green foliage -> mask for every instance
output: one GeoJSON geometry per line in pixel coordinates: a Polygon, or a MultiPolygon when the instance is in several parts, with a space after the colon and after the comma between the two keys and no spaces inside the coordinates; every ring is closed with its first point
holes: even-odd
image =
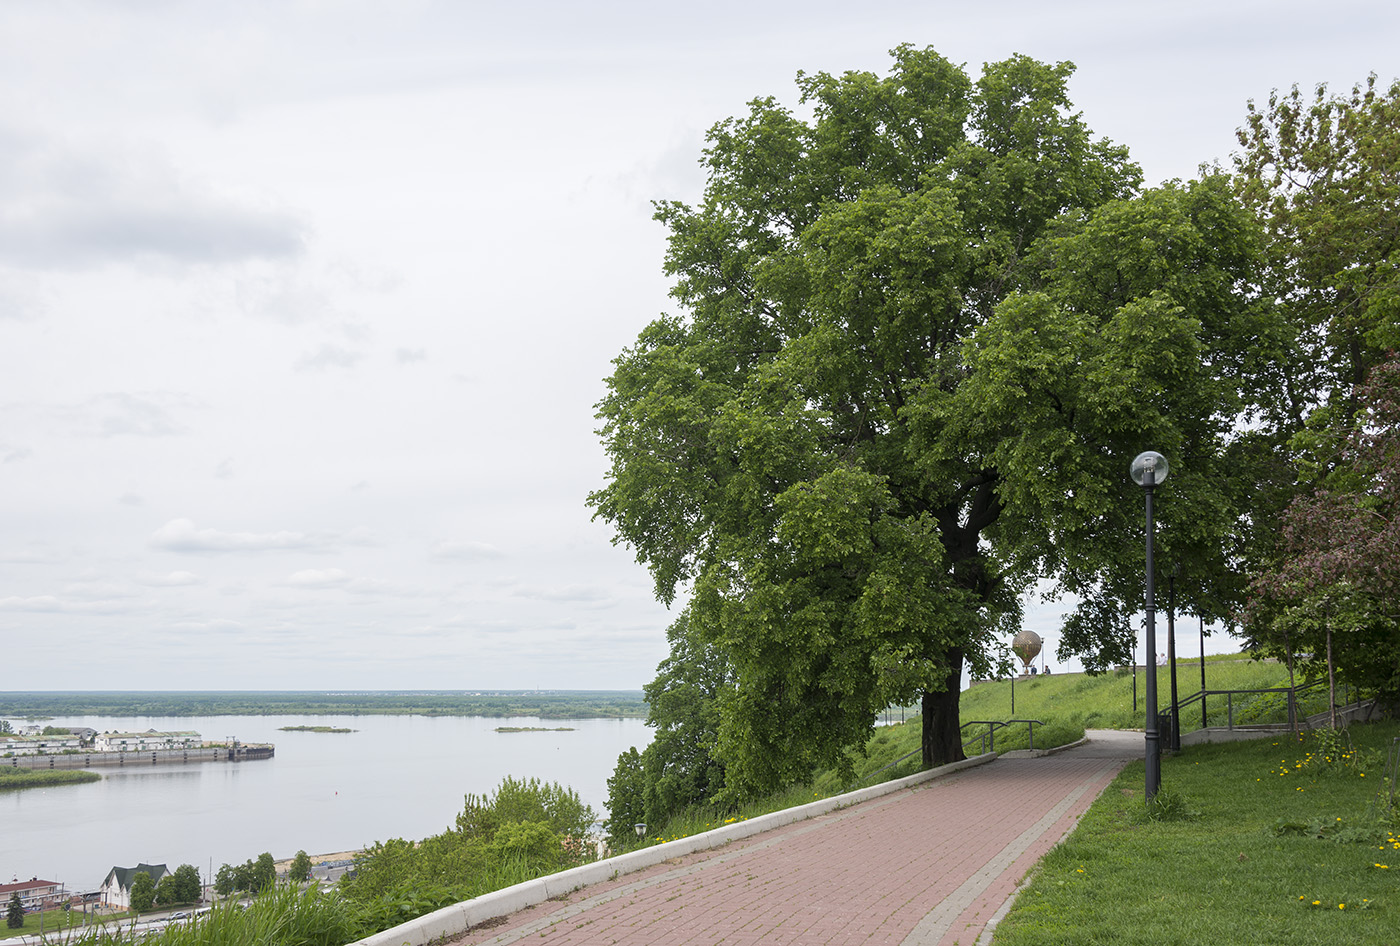
{"type": "Polygon", "coordinates": [[[1237,133],[1243,150],[1235,158],[1237,190],[1268,228],[1269,265],[1264,271],[1264,295],[1281,301],[1291,356],[1278,359],[1273,403],[1264,417],[1281,427],[1297,431],[1315,410],[1331,405],[1341,409],[1325,412],[1329,423],[1348,424],[1352,392],[1386,353],[1400,342],[1400,277],[1395,248],[1400,229],[1400,177],[1396,172],[1400,141],[1400,82],[1380,88],[1374,74],[1346,94],[1332,94],[1320,83],[1310,96],[1295,86],[1287,93],[1273,92],[1263,108],[1250,103],[1246,124],[1237,133]]]}
{"type": "Polygon", "coordinates": [[[147,946],[244,946],[249,943],[267,946],[340,946],[377,930],[367,928],[361,915],[349,908],[339,896],[311,887],[304,889],[284,887],[270,889],[253,899],[246,908],[234,903],[220,904],[191,923],[175,923],[150,932],[134,932],[119,925],[105,926],[80,941],[91,946],[134,946],[138,942],[147,946]]]}
{"type": "Polygon", "coordinates": [[[544,783],[539,779],[519,780],[506,775],[494,795],[478,796],[470,793],[465,796],[464,810],[456,819],[457,830],[468,838],[490,840],[506,822],[540,822],[562,837],[579,839],[589,835],[596,817],[591,807],[581,801],[576,792],[557,783],[544,783]]]}
{"type": "Polygon", "coordinates": [[[252,889],[258,892],[269,889],[276,885],[276,871],[275,862],[270,852],[264,852],[258,856],[253,868],[252,879],[252,889]]]}
{"type": "Polygon", "coordinates": [[[1201,812],[1190,806],[1189,802],[1178,792],[1169,788],[1162,788],[1141,808],[1143,820],[1152,823],[1156,823],[1195,820],[1201,816],[1201,812]]]}
{"type": "Polygon", "coordinates": [[[646,791],[647,781],[644,773],[642,755],[634,746],[619,755],[613,774],[607,779],[609,819],[606,823],[609,846],[614,851],[623,851],[633,843],[635,825],[657,823],[648,821],[646,806],[646,791]]]}
{"type": "Polygon", "coordinates": [[[153,905],[155,897],[156,886],[149,873],[141,871],[133,875],[130,891],[130,905],[132,910],[137,913],[149,911],[153,905]]]}
{"type": "Polygon", "coordinates": [[[611,845],[618,850],[634,842],[633,826],[637,823],[660,824],[682,809],[708,802],[724,788],[724,766],[715,753],[719,735],[722,700],[733,693],[733,676],[722,650],[691,632],[688,608],[667,632],[671,653],[657,668],[657,677],[643,689],[650,708],[647,723],[656,729],[652,742],[639,754],[634,747],[620,756],[612,778],[608,779],[610,816],[607,826],[611,845]]]}
{"type": "MultiPolygon", "coordinates": [[[[1000,659],[996,642],[1019,624],[1022,591],[1046,576],[1086,601],[1068,646],[1109,664],[1125,652],[1129,613],[1141,599],[1141,493],[1125,477],[1130,459],[1149,444],[1168,454],[1178,475],[1162,487],[1163,554],[1191,563],[1182,580],[1206,614],[1226,614],[1234,593],[1225,564],[1242,543],[1242,512],[1251,495],[1231,457],[1261,369],[1251,344],[1261,326],[1237,289],[1250,281],[1259,251],[1258,231],[1221,176],[1135,195],[1141,176],[1122,148],[1094,138],[1066,96],[1071,64],[1042,64],[1020,55],[988,66],[976,82],[931,49],[897,48],[891,74],[799,75],[807,121],[767,97],[711,130],[703,161],[710,176],[701,203],[656,205],[671,235],[665,265],[684,315],[657,319],[618,358],[598,415],[612,470],[589,502],[649,568],[663,602],[690,585],[686,637],[717,649],[734,680],[720,695],[717,735],[705,759],[680,762],[682,786],[713,762],[722,768],[724,798],[750,797],[852,763],[881,707],[922,699],[924,764],[960,757],[956,689],[965,663],[984,676],[1000,659]]],[[[654,779],[643,753],[643,783],[654,779]]]]}
{"type": "Polygon", "coordinates": [[[163,907],[168,907],[183,901],[179,894],[178,884],[173,874],[167,874],[156,883],[153,900],[154,904],[163,907]]]}
{"type": "Polygon", "coordinates": [[[196,903],[202,898],[203,886],[198,870],[191,864],[182,864],[170,875],[174,878],[176,902],[183,903],[196,903]]]}
{"type": "Polygon", "coordinates": [[[499,863],[511,863],[518,864],[528,871],[549,872],[557,869],[564,859],[564,846],[560,836],[543,823],[531,821],[506,821],[498,828],[489,847],[490,854],[499,863]]]}
{"type": "Polygon", "coordinates": [[[417,842],[395,839],[376,843],[356,857],[354,868],[342,878],[337,887],[346,900],[378,922],[392,925],[457,901],[474,897],[508,885],[579,864],[595,856],[590,840],[595,814],[572,790],[536,779],[522,780],[506,777],[493,795],[468,794],[455,828],[417,842]]]}
{"type": "Polygon", "coordinates": [[[291,881],[298,883],[304,883],[309,880],[312,866],[310,856],[303,850],[298,850],[289,867],[288,876],[291,881]]]}
{"type": "Polygon", "coordinates": [[[92,772],[77,770],[30,769],[6,766],[0,769],[0,791],[63,784],[73,784],[100,781],[102,776],[92,772]]]}
{"type": "Polygon", "coordinates": [[[8,929],[21,929],[24,924],[24,910],[19,893],[16,891],[11,894],[7,907],[6,916],[8,929]]]}
{"type": "Polygon", "coordinates": [[[214,883],[215,893],[220,897],[227,897],[237,889],[236,869],[226,863],[221,865],[215,874],[214,883]]]}

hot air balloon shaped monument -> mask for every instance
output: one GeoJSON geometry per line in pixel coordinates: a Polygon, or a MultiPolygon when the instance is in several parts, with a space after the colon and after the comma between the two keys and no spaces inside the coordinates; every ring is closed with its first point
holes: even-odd
{"type": "Polygon", "coordinates": [[[1042,638],[1036,633],[1029,630],[1021,630],[1014,637],[1012,643],[1013,652],[1020,658],[1023,664],[1022,677],[1028,674],[1035,659],[1040,654],[1042,647],[1042,638]]]}

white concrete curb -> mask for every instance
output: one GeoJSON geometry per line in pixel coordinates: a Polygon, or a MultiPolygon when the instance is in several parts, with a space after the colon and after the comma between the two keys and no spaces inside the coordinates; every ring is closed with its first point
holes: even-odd
{"type": "Polygon", "coordinates": [[[682,855],[721,846],[727,843],[894,792],[939,777],[994,760],[998,753],[987,753],[969,759],[795,807],[736,822],[703,833],[630,852],[515,885],[453,905],[364,938],[348,946],[422,946],[464,932],[488,920],[498,918],[590,885],[608,881],[682,855]]]}

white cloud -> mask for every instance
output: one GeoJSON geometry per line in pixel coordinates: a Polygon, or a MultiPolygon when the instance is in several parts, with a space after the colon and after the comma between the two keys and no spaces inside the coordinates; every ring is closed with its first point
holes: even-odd
{"type": "Polygon", "coordinates": [[[12,596],[0,598],[0,610],[13,611],[44,612],[55,612],[67,610],[63,603],[57,597],[48,595],[26,597],[12,596]]]}
{"type": "Polygon", "coordinates": [[[494,546],[484,542],[453,540],[442,540],[432,547],[430,554],[436,558],[467,560],[497,559],[503,557],[501,551],[494,546]]]}
{"type": "Polygon", "coordinates": [[[207,186],[187,181],[164,156],[149,148],[137,148],[115,139],[61,140],[38,133],[0,127],[0,261],[47,269],[75,269],[153,259],[183,264],[224,264],[259,258],[285,258],[300,254],[303,244],[303,225],[287,212],[220,197],[207,186]]]}
{"type": "Polygon", "coordinates": [[[589,607],[606,607],[616,603],[611,593],[603,588],[581,585],[570,585],[565,587],[551,588],[522,587],[513,591],[512,596],[550,602],[563,603],[589,607]]]}
{"type": "Polygon", "coordinates": [[[288,578],[287,583],[294,586],[309,588],[336,588],[345,586],[350,580],[350,576],[343,570],[336,568],[329,569],[308,569],[295,572],[288,578]]]}
{"type": "Polygon", "coordinates": [[[330,344],[324,344],[314,352],[303,354],[296,364],[297,370],[317,370],[329,368],[351,369],[365,357],[363,353],[330,344]]]}
{"type": "Polygon", "coordinates": [[[253,551],[325,548],[338,542],[338,537],[289,531],[282,531],[266,533],[229,532],[213,529],[198,529],[191,519],[179,518],[170,521],[151,535],[150,543],[153,547],[182,552],[208,552],[253,551]]]}
{"type": "Polygon", "coordinates": [[[202,583],[200,578],[194,573],[187,571],[177,570],[162,574],[152,574],[143,576],[137,579],[141,584],[158,587],[172,587],[198,585],[202,583]]]}
{"type": "Polygon", "coordinates": [[[118,614],[137,610],[131,604],[108,597],[75,601],[51,595],[27,596],[26,597],[14,596],[0,598],[0,611],[8,611],[38,613],[118,614]]]}
{"type": "Polygon", "coordinates": [[[80,404],[58,408],[59,415],[69,420],[80,434],[96,437],[162,437],[183,435],[188,429],[176,419],[173,413],[174,408],[191,406],[192,402],[187,396],[170,392],[107,392],[93,396],[80,404]]]}
{"type": "Polygon", "coordinates": [[[241,275],[236,284],[236,298],[242,310],[247,314],[288,325],[301,325],[329,320],[335,317],[336,312],[323,290],[310,285],[302,275],[289,272],[282,267],[274,267],[269,271],[241,275]]]}
{"type": "Polygon", "coordinates": [[[422,348],[412,349],[401,348],[396,349],[394,355],[395,359],[399,364],[403,365],[421,362],[425,361],[427,357],[426,350],[422,348]]]}
{"type": "Polygon", "coordinates": [[[29,448],[0,443],[0,463],[15,463],[33,456],[33,451],[29,448]]]}
{"type": "Polygon", "coordinates": [[[226,634],[239,632],[245,629],[245,625],[237,621],[226,619],[216,619],[208,621],[198,621],[178,622],[167,625],[168,628],[186,633],[205,633],[226,634]]]}

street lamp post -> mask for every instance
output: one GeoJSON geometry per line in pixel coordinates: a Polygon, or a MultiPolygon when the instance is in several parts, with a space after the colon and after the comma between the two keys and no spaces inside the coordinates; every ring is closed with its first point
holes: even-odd
{"type": "Polygon", "coordinates": [[[1153,489],[1166,480],[1169,468],[1165,457],[1154,451],[1146,451],[1136,456],[1130,467],[1130,475],[1135,483],[1144,488],[1146,519],[1146,548],[1145,647],[1150,663],[1145,677],[1146,691],[1145,766],[1146,770],[1145,791],[1147,800],[1151,801],[1160,787],[1160,735],[1158,730],[1155,656],[1156,652],[1153,542],[1154,534],[1153,511],[1153,489]]]}

